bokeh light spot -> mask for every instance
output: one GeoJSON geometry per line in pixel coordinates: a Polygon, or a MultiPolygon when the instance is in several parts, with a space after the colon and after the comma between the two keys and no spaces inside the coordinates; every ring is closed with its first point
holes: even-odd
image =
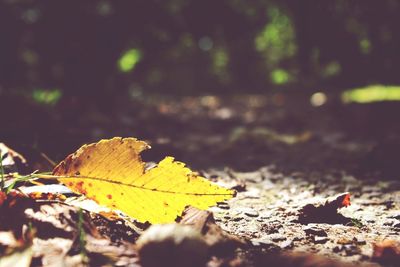
{"type": "Polygon", "coordinates": [[[125,52],[120,58],[118,62],[118,66],[121,72],[129,72],[133,70],[136,65],[140,60],[142,56],[142,54],[140,50],[134,48],[125,52]]]}
{"type": "Polygon", "coordinates": [[[325,104],[327,100],[327,97],[325,93],[321,92],[317,92],[311,95],[310,102],[312,106],[317,107],[321,106],[325,104]]]}
{"type": "Polygon", "coordinates": [[[56,89],[49,90],[43,89],[35,89],[32,93],[32,99],[36,102],[40,104],[53,106],[54,105],[59,101],[62,96],[62,94],[61,90],[56,88],[56,89]]]}
{"type": "Polygon", "coordinates": [[[363,88],[358,88],[350,90],[343,92],[341,96],[344,103],[349,103],[353,102],[360,103],[367,103],[385,101],[400,101],[400,86],[395,86],[375,85],[371,85],[363,88]]]}
{"type": "Polygon", "coordinates": [[[204,51],[208,51],[212,49],[213,45],[213,41],[210,37],[206,36],[205,36],[201,38],[200,38],[198,42],[198,45],[200,49],[204,51]]]}
{"type": "Polygon", "coordinates": [[[282,69],[276,69],[272,71],[270,75],[271,80],[274,84],[281,85],[288,83],[290,79],[290,75],[286,70],[282,69]]]}

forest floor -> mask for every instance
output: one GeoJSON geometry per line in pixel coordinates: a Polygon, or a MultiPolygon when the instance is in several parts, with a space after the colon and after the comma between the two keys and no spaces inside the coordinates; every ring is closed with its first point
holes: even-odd
{"type": "MultiPolygon", "coordinates": [[[[74,101],[64,101],[54,108],[40,107],[33,104],[18,104],[22,108],[18,112],[6,113],[18,100],[11,98],[1,112],[6,115],[0,141],[24,155],[30,165],[21,173],[35,170],[48,171],[52,166],[45,157],[58,161],[84,144],[115,136],[133,136],[148,141],[153,148],[143,154],[144,160],[156,162],[168,154],[185,163],[205,177],[222,185],[237,190],[237,197],[209,209],[216,224],[224,230],[225,238],[240,239],[231,249],[232,254],[217,253],[207,262],[208,266],[331,266],[395,266],[400,257],[400,183],[398,178],[400,171],[400,125],[396,123],[400,108],[398,103],[353,104],[343,105],[335,95],[328,95],[328,100],[323,106],[312,106],[309,101],[310,95],[303,93],[278,93],[266,95],[245,95],[224,97],[208,96],[169,98],[159,96],[118,99],[115,103],[100,109],[74,101]],[[351,197],[351,205],[342,205],[342,198],[348,193],[351,197]],[[323,204],[334,203],[334,207],[323,204]],[[317,211],[312,208],[320,205],[317,211]]],[[[67,204],[56,201],[26,199],[16,195],[12,207],[5,205],[13,200],[4,199],[0,216],[0,253],[6,253],[12,247],[18,248],[18,258],[33,258],[31,266],[57,266],[61,261],[70,266],[81,266],[87,257],[91,266],[105,265],[111,261],[115,265],[140,266],[135,242],[147,225],[135,224],[128,220],[106,218],[89,212],[80,213],[73,201],[77,198],[67,194],[67,204]],[[37,232],[30,237],[26,228],[33,228],[37,232]],[[31,247],[18,241],[22,239],[31,241],[31,247]],[[83,242],[79,233],[82,228],[86,234],[83,242]]]]}

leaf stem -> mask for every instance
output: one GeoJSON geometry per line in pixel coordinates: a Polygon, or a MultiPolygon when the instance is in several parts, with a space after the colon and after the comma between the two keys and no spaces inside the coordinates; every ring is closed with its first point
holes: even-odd
{"type": "Polygon", "coordinates": [[[84,220],[83,217],[83,211],[81,207],[78,212],[78,225],[79,243],[79,249],[81,254],[85,261],[86,260],[87,260],[86,241],[86,234],[83,225],[84,220]]]}
{"type": "Polygon", "coordinates": [[[4,171],[3,162],[3,158],[0,152],[0,174],[1,178],[0,185],[0,190],[3,191],[4,191],[5,182],[4,179],[4,171]]]}

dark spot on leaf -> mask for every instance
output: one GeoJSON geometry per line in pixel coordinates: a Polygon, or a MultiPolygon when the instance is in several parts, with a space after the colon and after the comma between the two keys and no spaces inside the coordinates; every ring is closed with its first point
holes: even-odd
{"type": "Polygon", "coordinates": [[[84,183],[83,181],[79,181],[77,184],[78,187],[82,187],[84,183]]]}
{"type": "Polygon", "coordinates": [[[76,174],[74,175],[80,175],[80,172],[78,171],[74,173],[76,174]]]}
{"type": "Polygon", "coordinates": [[[64,173],[68,173],[69,170],[72,162],[72,154],[68,156],[64,161],[64,173]]]}
{"type": "Polygon", "coordinates": [[[112,195],[110,194],[108,194],[107,197],[108,199],[112,199],[112,195]]]}
{"type": "Polygon", "coordinates": [[[89,187],[92,187],[93,185],[90,181],[88,184],[89,187]]]}

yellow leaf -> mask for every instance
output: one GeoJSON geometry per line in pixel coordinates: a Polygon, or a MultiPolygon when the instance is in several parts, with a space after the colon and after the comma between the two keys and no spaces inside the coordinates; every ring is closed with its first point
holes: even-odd
{"type": "Polygon", "coordinates": [[[59,176],[58,180],[75,192],[81,193],[101,204],[122,211],[141,222],[160,223],[166,223],[173,222],[182,212],[186,206],[190,205],[202,209],[207,208],[219,202],[230,198],[234,195],[234,191],[220,187],[195,174],[181,162],[174,161],[173,157],[166,157],[155,167],[146,171],[140,156],[141,152],[149,147],[145,142],[132,138],[124,138],[116,137],[108,140],[102,140],[97,143],[82,146],[79,150],[69,156],[54,169],[53,174],[59,176]]]}

